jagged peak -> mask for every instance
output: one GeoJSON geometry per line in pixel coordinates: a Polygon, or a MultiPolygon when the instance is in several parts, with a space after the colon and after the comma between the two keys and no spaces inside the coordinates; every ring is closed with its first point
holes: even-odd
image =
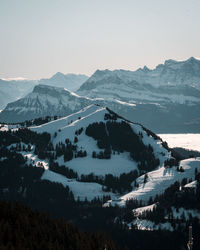
{"type": "Polygon", "coordinates": [[[169,60],[165,60],[164,65],[167,66],[173,64],[179,63],[180,62],[172,59],[167,59],[169,60]]]}
{"type": "Polygon", "coordinates": [[[92,76],[102,75],[107,74],[113,72],[111,70],[107,69],[103,70],[97,69],[92,76]]]}
{"type": "Polygon", "coordinates": [[[52,79],[56,78],[65,77],[65,74],[61,73],[62,72],[58,72],[54,74],[51,78],[52,79]]]}
{"type": "Polygon", "coordinates": [[[187,61],[186,59],[186,62],[200,62],[200,60],[194,57],[190,57],[187,61]]]}
{"type": "Polygon", "coordinates": [[[190,57],[190,58],[186,60],[182,60],[178,61],[180,60],[175,60],[169,59],[164,62],[164,65],[169,66],[169,65],[178,64],[183,64],[189,62],[200,62],[200,60],[198,60],[198,59],[194,57],[190,57]]]}
{"type": "Polygon", "coordinates": [[[54,76],[60,76],[65,75],[61,72],[58,72],[53,75],[54,76]]]}
{"type": "Polygon", "coordinates": [[[142,70],[145,72],[147,72],[152,71],[145,65],[142,70]]]}

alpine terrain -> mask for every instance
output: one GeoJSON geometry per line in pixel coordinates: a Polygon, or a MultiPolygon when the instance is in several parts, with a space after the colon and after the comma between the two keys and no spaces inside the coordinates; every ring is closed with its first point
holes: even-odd
{"type": "Polygon", "coordinates": [[[116,100],[134,105],[133,106],[130,112],[125,106],[122,110],[114,110],[116,111],[132,120],[139,122],[156,132],[162,133],[167,132],[177,133],[184,132],[199,132],[200,124],[200,115],[199,111],[200,107],[200,61],[192,57],[185,61],[166,60],[164,64],[159,64],[156,68],[152,70],[146,67],[146,66],[135,71],[117,70],[112,71],[108,70],[97,70],[80,88],[77,93],[82,96],[86,96],[92,98],[103,98],[106,100],[116,100]]]}
{"type": "Polygon", "coordinates": [[[14,79],[0,79],[0,109],[1,109],[5,108],[8,103],[13,102],[23,97],[32,91],[34,87],[35,86],[39,84],[52,86],[65,88],[71,91],[75,91],[76,90],[80,87],[82,83],[86,81],[89,78],[85,75],[68,74],[64,74],[62,73],[58,72],[50,78],[43,79],[37,80],[30,80],[18,78],[14,79]]]}

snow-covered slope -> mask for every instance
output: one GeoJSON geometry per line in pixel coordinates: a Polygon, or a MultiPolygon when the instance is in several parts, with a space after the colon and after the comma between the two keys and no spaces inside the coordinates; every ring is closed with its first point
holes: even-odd
{"type": "Polygon", "coordinates": [[[177,167],[168,168],[162,167],[154,171],[148,173],[147,183],[144,183],[144,175],[140,177],[136,180],[139,185],[138,189],[134,187],[132,191],[123,196],[121,196],[117,202],[113,201],[109,201],[106,205],[112,205],[117,204],[121,206],[124,206],[127,200],[132,199],[136,199],[141,200],[146,202],[148,201],[150,197],[154,197],[163,193],[167,187],[168,188],[171,185],[177,181],[180,181],[186,178],[190,179],[195,177],[195,169],[196,167],[199,172],[200,170],[200,158],[190,158],[192,159],[188,159],[180,161],[180,165],[184,170],[184,172],[177,171],[177,167]]]}
{"type": "MultiPolygon", "coordinates": [[[[82,200],[86,197],[90,200],[96,196],[103,197],[103,195],[110,195],[112,199],[116,200],[120,193],[124,193],[130,190],[132,181],[139,175],[150,169],[162,168],[166,160],[172,159],[171,152],[159,137],[139,124],[130,122],[107,108],[92,104],[71,115],[37,126],[28,127],[30,130],[36,132],[42,136],[44,132],[50,134],[50,144],[42,157],[39,152],[36,145],[30,143],[29,147],[24,143],[19,143],[22,145],[13,144],[8,147],[9,150],[18,148],[28,163],[37,166],[43,166],[45,171],[41,179],[46,179],[52,181],[61,183],[65,186],[68,185],[77,199],[79,196],[82,200]],[[73,171],[73,177],[67,178],[64,171],[65,167],[69,171],[73,171]],[[118,183],[119,186],[113,186],[113,181],[118,183]]],[[[10,126],[3,125],[2,130],[5,131],[9,128],[13,131],[19,130],[18,125],[10,126]]],[[[26,129],[24,133],[28,133],[26,129]]]]}
{"type": "Polygon", "coordinates": [[[66,177],[60,174],[58,174],[49,170],[46,170],[43,174],[41,179],[45,180],[49,180],[49,181],[61,183],[64,186],[68,186],[73,193],[75,199],[85,200],[85,198],[90,201],[96,197],[103,198],[103,196],[107,196],[109,195],[113,198],[117,197],[115,196],[117,195],[111,192],[106,192],[102,190],[102,185],[96,183],[80,182],[73,179],[66,178],[66,177]]]}
{"type": "MultiPolygon", "coordinates": [[[[63,164],[77,172],[79,175],[84,174],[88,174],[92,173],[99,176],[102,176],[106,174],[111,174],[115,176],[118,176],[123,173],[129,173],[129,172],[137,169],[137,162],[133,160],[127,152],[116,154],[111,153],[111,159],[101,159],[93,158],[92,155],[93,151],[98,153],[103,150],[97,146],[97,141],[90,137],[85,134],[85,131],[88,126],[94,123],[102,123],[106,124],[105,115],[109,113],[108,109],[95,105],[91,105],[87,107],[76,113],[60,119],[35,127],[31,127],[30,129],[38,133],[49,132],[52,136],[52,140],[54,147],[61,142],[65,144],[65,140],[68,139],[73,142],[76,135],[78,139],[76,143],[77,147],[77,151],[80,150],[87,152],[87,157],[81,158],[73,158],[71,161],[65,162],[63,156],[59,157],[56,161],[60,164],[63,165],[63,164]],[[78,135],[75,133],[81,129],[83,129],[82,133],[78,135]]],[[[162,141],[158,139],[154,138],[150,135],[148,135],[146,130],[140,125],[132,123],[127,122],[131,127],[134,132],[138,135],[140,134],[142,138],[141,139],[145,146],[151,145],[152,146],[155,157],[160,160],[160,165],[162,166],[165,160],[169,159],[171,157],[171,153],[167,149],[162,146],[162,141]]],[[[119,123],[125,119],[118,117],[116,122],[119,123]]]]}
{"type": "MultiPolygon", "coordinates": [[[[43,179],[62,183],[64,185],[68,185],[74,193],[76,198],[79,196],[82,200],[86,196],[90,200],[96,196],[111,195],[112,200],[105,205],[116,204],[124,206],[127,200],[136,198],[146,202],[149,198],[162,193],[172,184],[176,181],[180,181],[185,178],[194,179],[195,168],[200,168],[200,158],[183,160],[180,165],[184,171],[177,171],[177,167],[166,167],[166,160],[173,160],[172,153],[159,137],[139,124],[130,122],[115,113],[107,108],[92,104],[75,113],[39,126],[30,127],[29,129],[40,134],[46,132],[51,135],[51,155],[54,162],[66,167],[70,170],[77,174],[77,179],[70,179],[59,173],[52,172],[57,170],[50,168],[50,162],[49,157],[41,160],[32,146],[31,152],[24,151],[23,154],[30,163],[38,166],[41,161],[45,169],[43,179]],[[120,192],[124,195],[120,195],[117,188],[113,189],[112,183],[118,179],[118,185],[122,185],[120,192]],[[128,189],[123,189],[124,179],[131,184],[128,189]],[[153,166],[152,163],[155,159],[159,159],[153,166]],[[109,148],[109,156],[104,152],[109,148]],[[110,186],[108,192],[104,192],[108,186],[110,186]],[[80,152],[86,152],[80,156],[80,152]],[[104,182],[106,179],[112,182],[104,182]],[[142,151],[137,152],[139,147],[142,151]],[[122,140],[125,135],[126,139],[122,140]],[[71,146],[68,149],[67,145],[71,146]],[[65,156],[66,149],[68,150],[65,156]],[[89,189],[93,190],[91,193],[89,189]],[[70,158],[67,157],[71,154],[70,158]],[[102,151],[102,157],[100,157],[102,151]]],[[[17,130],[17,127],[11,130],[17,130]]]]}

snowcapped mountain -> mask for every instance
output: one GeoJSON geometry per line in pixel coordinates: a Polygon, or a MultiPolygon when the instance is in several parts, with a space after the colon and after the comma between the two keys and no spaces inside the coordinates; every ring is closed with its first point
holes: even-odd
{"type": "Polygon", "coordinates": [[[80,88],[77,92],[80,96],[86,96],[92,98],[103,98],[110,101],[119,101],[131,104],[133,104],[132,110],[127,110],[125,106],[121,111],[113,109],[129,119],[143,124],[158,133],[169,132],[175,133],[186,132],[199,132],[200,124],[199,116],[200,102],[200,60],[193,58],[191,58],[185,61],[180,61],[168,60],[163,64],[158,65],[155,69],[151,70],[146,67],[135,71],[117,70],[112,71],[108,70],[97,70],[80,88]]]}
{"type": "Polygon", "coordinates": [[[20,99],[12,103],[9,103],[6,107],[1,113],[0,117],[1,121],[8,122],[19,122],[32,119],[37,117],[52,116],[56,115],[59,116],[64,116],[72,113],[77,111],[86,106],[87,106],[93,102],[89,98],[81,97],[72,92],[71,92],[66,89],[60,88],[44,85],[36,85],[31,93],[20,99]]]}
{"type": "Polygon", "coordinates": [[[15,80],[11,79],[7,79],[7,80],[0,79],[0,109],[1,109],[5,108],[8,103],[15,101],[23,97],[27,94],[31,92],[33,90],[34,86],[40,84],[53,86],[58,87],[66,88],[71,91],[74,91],[78,89],[81,85],[83,83],[89,78],[85,75],[67,74],[63,74],[59,72],[48,79],[32,80],[28,80],[22,79],[20,78],[15,80]]]}
{"type": "MultiPolygon", "coordinates": [[[[181,181],[186,178],[194,182],[195,176],[195,168],[199,170],[199,158],[183,160],[178,163],[178,158],[159,137],[146,128],[139,124],[130,122],[113,112],[112,110],[92,104],[73,114],[42,125],[28,128],[32,131],[42,135],[46,133],[50,134],[50,140],[51,146],[48,146],[48,152],[40,152],[34,145],[30,146],[31,150],[24,150],[22,153],[28,161],[36,166],[43,165],[45,170],[41,178],[53,182],[58,182],[70,188],[76,198],[92,200],[93,198],[98,196],[109,195],[112,200],[108,201],[105,206],[115,205],[124,206],[128,200],[133,199],[141,200],[146,203],[149,199],[161,194],[169,187],[177,181],[181,181]],[[63,165],[69,173],[71,171],[75,177],[66,177],[63,165]]],[[[0,129],[0,131],[6,131],[6,125],[0,129]]],[[[26,148],[26,145],[19,147],[26,148]]],[[[16,132],[16,127],[12,129],[16,132]]]]}
{"type": "MultiPolygon", "coordinates": [[[[169,161],[175,162],[171,152],[165,143],[156,135],[141,125],[130,122],[115,113],[109,109],[95,105],[91,105],[73,114],[39,126],[28,128],[32,131],[42,135],[46,133],[50,134],[51,150],[49,147],[47,155],[43,147],[43,153],[33,145],[29,147],[29,151],[26,150],[22,152],[26,159],[36,166],[42,163],[45,169],[42,179],[59,182],[65,186],[69,186],[77,199],[78,195],[83,201],[85,197],[90,200],[96,196],[109,195],[114,199],[118,199],[119,193],[123,193],[131,189],[131,183],[144,172],[162,167],[169,161]],[[67,178],[60,171],[61,167],[55,167],[55,163],[64,166],[75,173],[76,179],[67,178]],[[54,163],[52,166],[52,159],[54,163]]],[[[6,131],[3,126],[0,130],[6,131]]],[[[16,131],[16,127],[12,130],[16,131]]]]}
{"type": "Polygon", "coordinates": [[[200,61],[194,58],[190,58],[190,59],[180,62],[172,60],[168,60],[163,64],[158,65],[155,69],[151,70],[146,67],[142,69],[141,68],[135,71],[117,70],[112,71],[108,70],[102,70],[104,71],[97,70],[80,88],[77,92],[81,95],[87,96],[93,98],[101,97],[106,99],[108,98],[117,99],[128,102],[139,103],[137,102],[150,103],[154,102],[163,103],[168,103],[168,102],[181,104],[186,103],[195,103],[200,101],[200,61]]]}
{"type": "Polygon", "coordinates": [[[81,74],[64,74],[60,72],[58,72],[50,78],[48,79],[40,79],[38,82],[38,84],[54,86],[55,87],[59,87],[66,88],[71,91],[76,91],[88,78],[88,76],[81,74]]]}

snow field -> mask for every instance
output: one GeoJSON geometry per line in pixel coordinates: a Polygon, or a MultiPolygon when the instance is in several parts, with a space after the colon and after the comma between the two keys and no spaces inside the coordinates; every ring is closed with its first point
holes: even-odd
{"type": "Polygon", "coordinates": [[[61,183],[64,187],[68,186],[71,191],[72,191],[75,198],[75,199],[79,199],[78,198],[83,201],[86,198],[90,201],[96,197],[103,198],[103,196],[107,196],[109,195],[113,198],[117,197],[116,196],[114,193],[110,192],[106,192],[102,191],[102,185],[95,183],[79,182],[73,179],[69,179],[60,174],[58,174],[49,170],[45,170],[41,178],[43,180],[49,180],[49,181],[61,183]]]}
{"type": "Polygon", "coordinates": [[[187,159],[180,162],[180,166],[182,166],[184,170],[184,172],[178,172],[176,167],[168,168],[166,168],[162,167],[154,171],[150,172],[148,172],[148,178],[146,183],[144,183],[144,175],[141,176],[136,180],[140,187],[132,189],[134,190],[120,197],[120,201],[114,202],[116,201],[110,201],[109,200],[108,205],[114,205],[116,204],[120,206],[125,206],[126,201],[130,199],[135,199],[142,200],[146,203],[148,201],[150,197],[154,197],[157,195],[162,194],[165,190],[167,188],[175,182],[178,181],[180,182],[182,179],[187,178],[189,179],[192,178],[194,179],[195,173],[195,168],[197,168],[199,172],[200,170],[200,158],[190,158],[192,159],[187,159]]]}

